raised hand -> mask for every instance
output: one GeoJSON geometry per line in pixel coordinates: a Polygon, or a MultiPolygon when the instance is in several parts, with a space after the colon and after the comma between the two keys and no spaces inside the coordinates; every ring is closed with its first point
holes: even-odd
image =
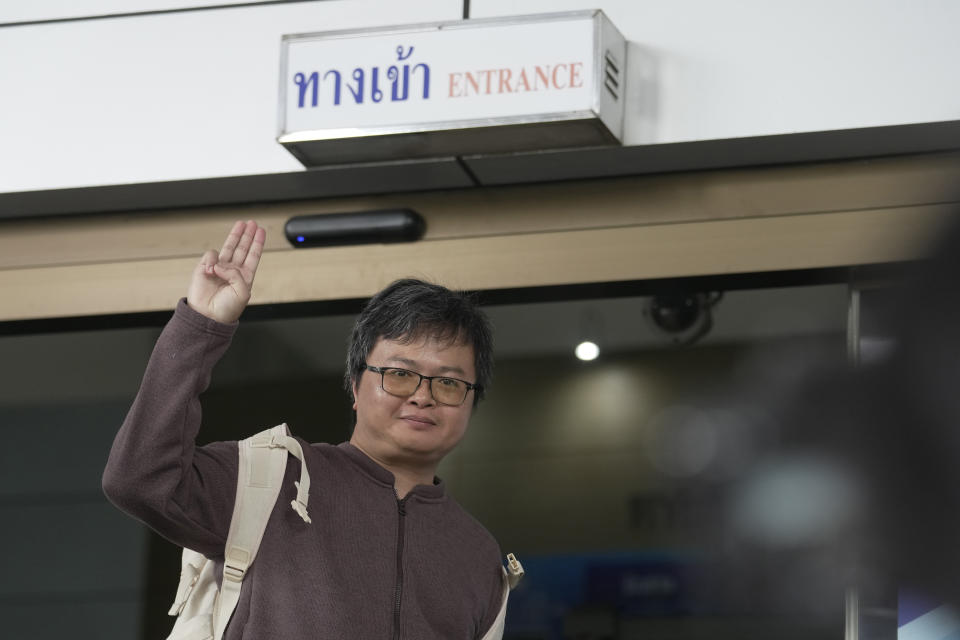
{"type": "Polygon", "coordinates": [[[253,221],[237,221],[227,237],[220,252],[210,250],[205,253],[193,272],[187,296],[189,306],[205,316],[223,323],[232,323],[238,319],[250,299],[252,286],[264,244],[266,232],[253,221]]]}

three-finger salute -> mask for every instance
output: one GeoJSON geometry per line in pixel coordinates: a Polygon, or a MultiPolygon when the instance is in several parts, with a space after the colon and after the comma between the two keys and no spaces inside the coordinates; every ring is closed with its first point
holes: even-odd
{"type": "Polygon", "coordinates": [[[239,221],[234,224],[219,253],[211,249],[205,253],[194,270],[188,291],[187,302],[194,310],[212,319],[225,323],[236,322],[250,299],[252,286],[264,245],[266,232],[253,221],[239,221]]]}

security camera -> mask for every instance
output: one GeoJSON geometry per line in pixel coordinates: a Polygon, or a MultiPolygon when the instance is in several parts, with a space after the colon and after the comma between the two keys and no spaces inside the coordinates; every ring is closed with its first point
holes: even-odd
{"type": "Polygon", "coordinates": [[[645,310],[645,314],[657,330],[668,337],[674,345],[691,345],[708,333],[712,327],[712,309],[720,300],[722,292],[713,293],[672,293],[656,295],[651,298],[645,310]]]}

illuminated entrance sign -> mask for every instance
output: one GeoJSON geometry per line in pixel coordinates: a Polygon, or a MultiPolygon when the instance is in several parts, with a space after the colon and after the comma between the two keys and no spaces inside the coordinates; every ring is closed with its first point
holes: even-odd
{"type": "Polygon", "coordinates": [[[620,143],[622,130],[626,42],[601,11],[580,11],[545,15],[476,20],[284,36],[281,67],[280,127],[278,140],[307,166],[356,162],[492,153],[620,143]]]}

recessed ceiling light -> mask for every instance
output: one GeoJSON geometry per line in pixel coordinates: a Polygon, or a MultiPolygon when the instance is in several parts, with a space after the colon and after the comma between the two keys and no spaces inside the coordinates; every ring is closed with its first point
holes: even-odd
{"type": "Polygon", "coordinates": [[[575,353],[576,357],[584,361],[590,361],[596,359],[599,354],[599,347],[594,343],[589,341],[585,341],[576,346],[575,353]]]}

